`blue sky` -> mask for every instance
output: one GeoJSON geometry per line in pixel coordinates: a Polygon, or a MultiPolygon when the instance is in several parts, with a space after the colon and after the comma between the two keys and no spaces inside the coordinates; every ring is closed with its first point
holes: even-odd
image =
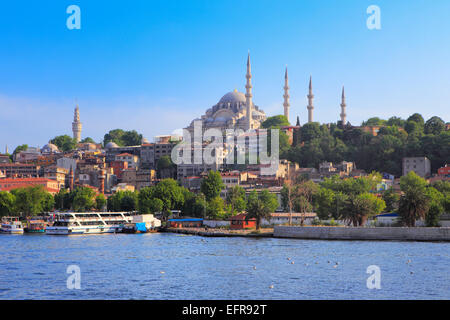
{"type": "Polygon", "coordinates": [[[32,146],[41,146],[56,135],[70,134],[75,100],[79,103],[84,137],[89,136],[99,141],[108,130],[118,128],[135,129],[151,140],[156,135],[169,133],[186,126],[229,91],[236,89],[244,92],[246,55],[251,50],[254,102],[270,115],[282,114],[282,93],[284,69],[288,64],[291,91],[291,123],[298,114],[302,124],[306,121],[307,87],[309,75],[312,74],[315,99],[315,120],[324,123],[338,121],[341,86],[346,87],[348,120],[355,125],[372,116],[388,117],[395,115],[404,118],[417,111],[427,118],[436,115],[449,122],[450,80],[450,0],[418,0],[268,1],[263,0],[155,1],[18,1],[2,3],[0,16],[0,152],[7,143],[11,151],[19,144],[26,143],[32,146]],[[66,7],[76,3],[81,9],[81,30],[69,30],[66,26],[66,7]],[[367,7],[374,4],[381,8],[381,30],[370,30],[366,27],[367,7]]]}

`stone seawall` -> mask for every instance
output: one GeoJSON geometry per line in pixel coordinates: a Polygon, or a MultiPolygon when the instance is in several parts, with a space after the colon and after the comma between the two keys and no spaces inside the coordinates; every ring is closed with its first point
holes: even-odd
{"type": "Polygon", "coordinates": [[[274,226],[274,237],[287,238],[310,239],[337,240],[390,240],[413,241],[450,241],[450,228],[446,227],[436,228],[414,227],[415,228],[397,227],[316,227],[274,226]]]}

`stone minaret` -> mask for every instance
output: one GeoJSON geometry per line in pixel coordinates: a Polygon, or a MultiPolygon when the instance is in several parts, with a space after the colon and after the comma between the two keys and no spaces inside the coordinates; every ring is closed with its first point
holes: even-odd
{"type": "Polygon", "coordinates": [[[72,124],[73,138],[75,139],[77,143],[81,141],[81,138],[82,124],[80,121],[80,117],[79,108],[77,104],[74,113],[74,121],[72,124]]]}
{"type": "Polygon", "coordinates": [[[70,191],[73,191],[74,189],[74,173],[72,165],[70,168],[69,175],[69,187],[70,191]]]}
{"type": "Polygon", "coordinates": [[[346,117],[346,109],[345,96],[344,87],[343,85],[342,91],[342,95],[341,99],[342,99],[340,106],[341,106],[341,114],[340,114],[342,125],[345,126],[347,122],[346,117]]]}
{"type": "Polygon", "coordinates": [[[284,100],[283,107],[284,105],[284,114],[288,121],[289,123],[289,106],[290,108],[289,99],[289,92],[288,77],[288,73],[287,68],[286,66],[285,75],[284,94],[283,96],[284,100]]]}
{"type": "Polygon", "coordinates": [[[245,85],[246,91],[246,95],[245,93],[246,101],[246,115],[247,119],[246,124],[246,130],[251,129],[253,125],[252,120],[252,91],[251,76],[252,78],[251,71],[250,58],[250,54],[248,54],[247,64],[246,83],[246,87],[245,85]]]}
{"type": "Polygon", "coordinates": [[[307,105],[308,113],[308,122],[313,122],[313,108],[314,110],[313,101],[314,96],[312,92],[312,78],[310,75],[309,88],[309,94],[307,95],[308,101],[308,107],[307,105]]]}
{"type": "Polygon", "coordinates": [[[9,150],[7,145],[6,144],[5,150],[5,154],[9,154],[9,150]]]}

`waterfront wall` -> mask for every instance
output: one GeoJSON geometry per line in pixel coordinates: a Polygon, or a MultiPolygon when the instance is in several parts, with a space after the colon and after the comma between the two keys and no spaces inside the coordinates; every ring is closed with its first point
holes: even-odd
{"type": "Polygon", "coordinates": [[[430,228],[416,227],[412,228],[400,227],[316,227],[274,226],[274,237],[287,238],[312,239],[347,240],[394,240],[417,241],[450,241],[450,228],[446,227],[436,228],[430,228]]]}

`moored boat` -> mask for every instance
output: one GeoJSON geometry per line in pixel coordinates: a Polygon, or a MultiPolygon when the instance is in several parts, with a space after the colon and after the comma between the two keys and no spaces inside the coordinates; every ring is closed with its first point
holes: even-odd
{"type": "Polygon", "coordinates": [[[46,224],[44,220],[37,220],[32,219],[28,220],[25,227],[24,228],[24,232],[27,233],[44,233],[45,231],[45,226],[46,224]]]}
{"type": "Polygon", "coordinates": [[[53,225],[46,227],[45,232],[46,234],[55,235],[88,234],[111,233],[120,232],[124,224],[132,222],[132,213],[128,212],[65,212],[63,213],[56,213],[54,219],[53,225]]]}
{"type": "Polygon", "coordinates": [[[0,231],[1,233],[14,234],[23,234],[24,230],[21,222],[17,219],[17,220],[6,221],[2,221],[1,228],[0,226],[0,231]]]}

